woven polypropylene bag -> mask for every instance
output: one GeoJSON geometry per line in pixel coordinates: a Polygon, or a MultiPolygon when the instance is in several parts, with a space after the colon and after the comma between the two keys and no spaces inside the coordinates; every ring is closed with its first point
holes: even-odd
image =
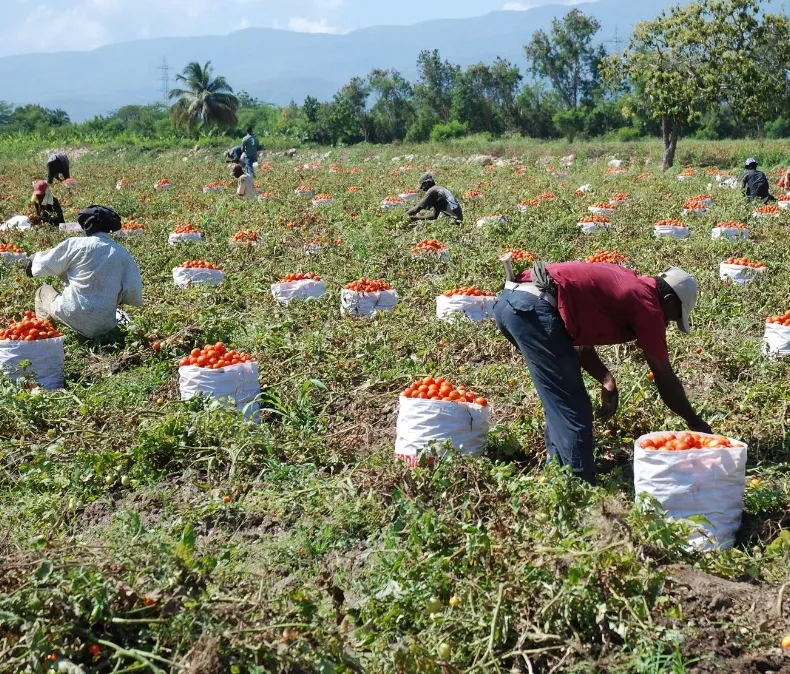
{"type": "Polygon", "coordinates": [[[463,454],[477,457],[482,455],[486,444],[490,425],[490,408],[471,403],[409,398],[400,395],[395,448],[396,456],[408,459],[414,459],[434,442],[440,449],[448,442],[463,454]]]}
{"type": "Polygon", "coordinates": [[[0,368],[14,380],[24,376],[33,378],[45,390],[56,390],[64,387],[64,336],[47,339],[28,341],[4,340],[0,341],[0,368]],[[24,361],[30,364],[25,367],[21,366],[24,361]]]}
{"type": "Polygon", "coordinates": [[[193,286],[202,284],[215,286],[221,284],[224,279],[224,273],[222,270],[199,268],[175,267],[172,272],[174,281],[176,285],[182,288],[188,288],[193,286]]]}
{"type": "Polygon", "coordinates": [[[377,312],[384,311],[392,311],[398,302],[398,298],[397,293],[393,290],[388,290],[376,292],[362,292],[349,290],[345,288],[341,290],[341,312],[350,316],[359,317],[369,316],[377,312]]]}
{"type": "Polygon", "coordinates": [[[258,364],[253,362],[248,362],[217,369],[204,368],[193,366],[180,366],[179,371],[179,387],[182,400],[189,400],[198,395],[202,395],[216,401],[223,401],[229,405],[243,410],[248,418],[256,418],[259,407],[256,401],[260,394],[260,387],[258,379],[258,364]]]}
{"type": "Polygon", "coordinates": [[[326,287],[324,282],[311,279],[304,280],[272,284],[271,291],[273,297],[279,304],[287,304],[295,300],[299,300],[320,299],[326,292],[326,287]]]}
{"type": "Polygon", "coordinates": [[[436,314],[438,319],[449,322],[460,316],[474,322],[478,322],[494,318],[493,309],[497,297],[456,295],[450,296],[441,295],[436,297],[436,314]]]}
{"type": "Polygon", "coordinates": [[[704,523],[692,525],[699,529],[689,538],[692,545],[701,549],[728,548],[733,546],[742,515],[746,465],[748,446],[734,440],[735,448],[700,449],[681,451],[658,451],[641,448],[643,440],[663,434],[653,433],[639,438],[634,444],[634,479],[636,495],[646,493],[655,498],[673,519],[691,521],[692,516],[704,518],[704,523]]]}

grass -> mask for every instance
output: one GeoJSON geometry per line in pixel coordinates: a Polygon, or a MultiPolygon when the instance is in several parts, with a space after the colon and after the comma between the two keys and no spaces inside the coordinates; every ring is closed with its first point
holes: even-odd
{"type": "MultiPolygon", "coordinates": [[[[716,189],[710,215],[689,221],[693,233],[686,241],[655,241],[651,223],[678,214],[685,198],[708,190],[706,175],[678,184],[674,172],[637,179],[645,156],[658,157],[656,144],[637,144],[628,177],[605,176],[607,146],[581,146],[566,186],[531,164],[535,157],[568,149],[559,145],[502,145],[501,154],[530,157],[526,174],[437,158],[474,149],[469,145],[414,148],[416,158],[389,161],[412,148],[362,148],[334,153],[321,170],[296,173],[296,162],[277,158],[255,181],[282,198],[264,203],[242,203],[229,186],[222,195],[202,195],[203,184],[227,177],[219,155],[116,156],[103,149],[73,162],[78,189],[55,188],[69,217],[90,203],[104,203],[147,225],[145,236],[125,241],[143,272],[146,301],[120,339],[101,345],[66,335],[66,390],[47,394],[0,380],[0,672],[398,672],[681,672],[772,652],[788,628],[787,609],[757,629],[758,617],[736,601],[721,615],[671,581],[678,564],[769,596],[788,579],[790,488],[787,401],[790,397],[789,365],[761,355],[764,317],[789,309],[790,254],[784,245],[789,215],[756,221],[738,192],[716,189]],[[495,292],[503,280],[498,254],[516,246],[549,261],[580,259],[600,249],[619,249],[639,273],[654,274],[675,263],[694,273],[703,291],[692,336],[668,335],[673,362],[700,412],[718,431],[750,443],[746,513],[735,550],[697,554],[685,548],[685,532],[646,501],[633,502],[632,439],[647,431],[683,427],[661,403],[639,352],[631,347],[601,350],[619,382],[622,408],[613,423],[595,428],[601,487],[591,489],[544,463],[541,407],[523,362],[492,324],[441,323],[435,319],[435,297],[448,288],[471,284],[495,292]],[[398,392],[416,378],[438,372],[487,396],[494,412],[486,459],[450,457],[438,466],[407,470],[392,458],[398,392]],[[220,339],[256,356],[261,372],[263,419],[257,426],[214,404],[179,401],[176,363],[191,348],[220,339]],[[414,185],[425,164],[457,194],[480,188],[485,199],[467,205],[464,226],[442,220],[413,228],[398,211],[379,211],[380,199],[414,185]],[[354,321],[339,315],[339,287],[363,275],[386,277],[402,298],[395,312],[354,321]],[[295,271],[315,271],[327,282],[328,294],[318,302],[277,306],[268,285],[295,271]],[[197,256],[225,266],[226,282],[220,287],[179,290],[172,284],[171,267],[197,256]],[[618,192],[631,192],[633,203],[617,210],[611,231],[582,236],[575,224],[588,205],[618,192]],[[770,272],[761,284],[735,288],[718,281],[718,262],[735,254],[766,262],[770,272]],[[738,244],[710,240],[709,229],[723,219],[751,222],[752,241],[738,244]],[[448,244],[452,263],[411,260],[411,248],[426,237],[448,244]],[[204,242],[169,248],[167,232],[188,221],[206,233],[204,242]],[[292,191],[304,182],[336,196],[334,204],[315,210],[292,191]],[[256,247],[230,246],[228,236],[252,227],[262,236],[256,247]],[[549,190],[559,197],[521,215],[517,203],[549,190]],[[344,242],[306,258],[302,246],[319,236],[344,242]],[[508,216],[508,224],[476,228],[475,219],[495,212],[508,216]],[[152,183],[165,176],[175,185],[169,192],[154,192],[152,183]],[[591,182],[595,194],[576,198],[574,188],[591,182]],[[127,193],[114,190],[121,176],[135,182],[127,193]],[[338,161],[343,173],[328,173],[329,161],[338,161]],[[702,637],[715,628],[717,646],[702,637]],[[415,168],[392,173],[409,160],[415,168]]],[[[30,181],[41,171],[40,160],[27,154],[3,163],[1,218],[26,211],[30,181]]],[[[31,308],[36,282],[0,266],[0,301],[3,317],[31,308]]],[[[63,239],[55,230],[3,235],[32,254],[63,239]]],[[[699,155],[727,157],[745,151],[742,145],[708,143],[699,155]]]]}

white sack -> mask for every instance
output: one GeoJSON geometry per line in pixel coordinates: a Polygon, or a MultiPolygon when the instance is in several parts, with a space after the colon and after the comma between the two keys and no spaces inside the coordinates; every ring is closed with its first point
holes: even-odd
{"type": "Polygon", "coordinates": [[[11,265],[16,264],[26,264],[28,260],[28,256],[24,253],[1,252],[0,255],[0,259],[3,263],[11,265]]]}
{"type": "Polygon", "coordinates": [[[0,226],[0,231],[24,231],[32,228],[32,224],[29,218],[24,215],[17,215],[11,217],[0,226]]]}
{"type": "Polygon", "coordinates": [[[497,297],[456,295],[450,296],[441,295],[436,297],[436,314],[438,319],[448,322],[452,321],[459,313],[473,322],[478,322],[494,318],[493,309],[497,297]]]}
{"type": "Polygon", "coordinates": [[[170,245],[174,245],[178,243],[192,241],[198,241],[202,239],[202,233],[195,232],[179,233],[174,232],[169,234],[168,238],[168,242],[170,245]]]}
{"type": "Polygon", "coordinates": [[[595,206],[591,206],[587,208],[589,212],[596,215],[602,215],[606,216],[611,215],[615,213],[615,208],[608,208],[595,206]]]}
{"type": "Polygon", "coordinates": [[[625,161],[617,159],[613,159],[608,162],[608,167],[611,168],[620,168],[623,166],[624,162],[625,161]]]}
{"type": "Polygon", "coordinates": [[[309,279],[291,282],[271,284],[271,291],[273,298],[280,304],[287,304],[294,300],[320,299],[326,292],[326,287],[323,280],[319,281],[309,279]]]}
{"type": "Polygon", "coordinates": [[[582,233],[587,234],[595,233],[600,230],[605,230],[609,228],[611,224],[599,222],[580,222],[576,224],[580,229],[582,233]]]}
{"type": "Polygon", "coordinates": [[[725,281],[731,281],[737,284],[742,285],[746,284],[753,280],[761,278],[765,271],[766,267],[757,268],[721,262],[719,270],[719,279],[725,281]]]}
{"type": "Polygon", "coordinates": [[[205,194],[216,193],[221,193],[223,190],[222,186],[214,187],[205,186],[203,189],[203,193],[205,194]]]}
{"type": "Polygon", "coordinates": [[[258,365],[254,362],[246,362],[218,369],[203,368],[194,366],[180,366],[179,371],[179,385],[181,400],[186,401],[198,395],[202,395],[216,401],[224,400],[239,409],[245,409],[245,415],[248,419],[257,417],[259,406],[256,400],[260,394],[260,387],[258,379],[258,365]]]}
{"type": "Polygon", "coordinates": [[[69,234],[82,234],[83,230],[80,224],[76,222],[68,222],[59,224],[59,231],[69,234]]]}
{"type": "Polygon", "coordinates": [[[29,376],[35,379],[41,387],[47,390],[56,390],[64,387],[64,337],[57,337],[48,339],[29,341],[0,340],[0,368],[14,380],[18,379],[23,376],[29,376]],[[29,368],[23,368],[18,365],[23,361],[30,361],[29,368]]]}
{"type": "Polygon", "coordinates": [[[736,533],[741,523],[747,454],[747,445],[740,443],[736,448],[691,450],[685,451],[658,451],[641,449],[640,444],[644,439],[664,434],[654,433],[642,437],[635,442],[634,455],[635,494],[646,493],[657,499],[670,517],[679,520],[686,520],[693,516],[703,516],[709,523],[693,526],[703,529],[690,537],[690,544],[704,550],[720,548],[728,549],[734,545],[736,533]]]}
{"type": "Polygon", "coordinates": [[[785,357],[790,356],[790,328],[782,325],[770,323],[766,323],[765,328],[763,349],[766,354],[776,357],[785,357]]]}
{"type": "Polygon", "coordinates": [[[433,441],[440,445],[448,441],[465,455],[477,457],[482,455],[486,444],[490,423],[490,408],[471,403],[408,398],[400,395],[395,448],[395,456],[413,463],[422,451],[433,441]]]}
{"type": "Polygon", "coordinates": [[[739,239],[745,240],[749,239],[749,230],[745,228],[734,228],[730,227],[726,228],[718,227],[714,227],[711,231],[711,239],[727,238],[730,241],[740,240],[739,239]]]}
{"type": "Polygon", "coordinates": [[[379,311],[392,311],[398,302],[398,297],[395,290],[388,290],[377,292],[362,292],[345,289],[341,289],[341,312],[353,317],[368,316],[379,311]]]}
{"type": "Polygon", "coordinates": [[[780,199],[777,203],[778,207],[783,210],[785,210],[790,209],[790,200],[786,200],[780,199]]]}
{"type": "Polygon", "coordinates": [[[175,267],[172,272],[174,282],[178,287],[187,288],[200,284],[216,286],[220,285],[224,279],[224,272],[220,270],[197,268],[175,267]]]}
{"type": "Polygon", "coordinates": [[[673,226],[654,226],[654,234],[655,238],[669,238],[682,239],[688,237],[690,233],[690,229],[688,228],[673,226]]]}

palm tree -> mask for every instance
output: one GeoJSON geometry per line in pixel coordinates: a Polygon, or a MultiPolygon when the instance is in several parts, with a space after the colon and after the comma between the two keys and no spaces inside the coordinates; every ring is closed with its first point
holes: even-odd
{"type": "Polygon", "coordinates": [[[184,69],[182,74],[176,75],[176,81],[184,83],[185,87],[172,89],[169,93],[169,99],[177,99],[170,109],[171,117],[176,126],[186,128],[193,134],[201,126],[207,131],[214,127],[230,128],[237,124],[237,111],[239,103],[231,88],[224,77],[220,76],[212,79],[211,61],[202,66],[196,62],[189,63],[184,69]]]}

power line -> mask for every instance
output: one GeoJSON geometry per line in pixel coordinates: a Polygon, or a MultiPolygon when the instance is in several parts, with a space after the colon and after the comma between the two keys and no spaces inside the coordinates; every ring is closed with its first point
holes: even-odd
{"type": "Polygon", "coordinates": [[[162,72],[160,79],[160,92],[162,96],[162,102],[167,107],[169,102],[170,82],[170,69],[165,56],[163,59],[162,65],[156,68],[162,72]]]}

